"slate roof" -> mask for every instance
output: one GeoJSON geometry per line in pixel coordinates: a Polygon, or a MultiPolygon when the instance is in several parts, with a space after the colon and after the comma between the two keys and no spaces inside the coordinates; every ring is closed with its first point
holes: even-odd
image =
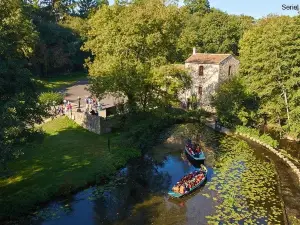
{"type": "Polygon", "coordinates": [[[192,55],[184,62],[188,63],[192,63],[207,64],[219,64],[224,60],[230,56],[232,55],[230,54],[217,54],[201,53],[197,53],[192,55]]]}

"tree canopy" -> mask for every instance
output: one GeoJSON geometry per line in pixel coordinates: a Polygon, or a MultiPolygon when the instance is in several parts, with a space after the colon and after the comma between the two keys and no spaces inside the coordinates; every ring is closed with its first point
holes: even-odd
{"type": "Polygon", "coordinates": [[[43,111],[42,107],[38,107],[38,98],[35,86],[31,78],[30,71],[27,69],[28,65],[28,58],[34,50],[34,42],[38,39],[38,35],[34,28],[34,26],[26,16],[23,11],[23,5],[21,1],[12,0],[0,1],[0,89],[0,113],[1,117],[0,124],[0,161],[3,165],[10,158],[17,153],[15,146],[24,142],[34,123],[40,122],[43,111]]]}
{"type": "Polygon", "coordinates": [[[176,46],[176,42],[181,30],[183,24],[180,18],[181,11],[174,5],[165,5],[160,1],[157,0],[153,1],[142,1],[125,6],[116,5],[111,7],[102,7],[89,21],[89,28],[88,39],[84,46],[84,50],[91,51],[93,56],[87,64],[91,76],[92,74],[92,86],[91,90],[100,97],[108,93],[119,93],[127,97],[129,105],[147,105],[153,96],[155,86],[152,80],[153,70],[161,66],[175,62],[177,57],[176,46]]]}
{"type": "Polygon", "coordinates": [[[260,114],[267,114],[269,123],[274,125],[277,124],[276,128],[297,134],[300,132],[300,122],[299,114],[300,110],[299,101],[300,94],[299,90],[300,80],[300,57],[299,53],[300,47],[300,17],[276,16],[271,16],[261,20],[251,29],[246,32],[241,41],[241,55],[240,59],[241,65],[241,74],[247,85],[248,90],[258,95],[261,99],[260,110],[260,114]]]}
{"type": "Polygon", "coordinates": [[[188,15],[185,19],[185,26],[182,32],[178,41],[178,47],[182,52],[183,57],[186,58],[191,52],[192,47],[197,47],[199,52],[216,53],[231,53],[237,56],[239,55],[239,42],[244,32],[252,26],[253,22],[253,18],[248,16],[241,16],[229,15],[221,11],[212,8],[211,12],[204,15],[195,13],[196,14],[188,15]]]}
{"type": "Polygon", "coordinates": [[[259,98],[253,93],[249,92],[246,88],[246,86],[238,75],[224,82],[218,89],[215,95],[214,95],[212,103],[216,109],[217,115],[221,123],[225,126],[231,128],[235,127],[237,125],[253,125],[257,118],[257,112],[259,105],[259,98]]]}
{"type": "Polygon", "coordinates": [[[208,0],[184,0],[184,2],[185,6],[189,9],[190,13],[198,13],[202,15],[203,15],[209,12],[210,10],[210,4],[208,0]]]}

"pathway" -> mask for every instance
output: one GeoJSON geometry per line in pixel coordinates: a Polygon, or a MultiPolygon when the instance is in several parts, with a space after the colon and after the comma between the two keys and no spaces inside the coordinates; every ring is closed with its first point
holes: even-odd
{"type": "MultiPolygon", "coordinates": [[[[80,97],[81,98],[80,103],[81,106],[85,107],[85,99],[87,96],[91,96],[91,94],[89,90],[88,92],[89,84],[87,79],[78,81],[74,84],[73,85],[63,89],[61,91],[65,93],[65,99],[69,101],[75,106],[79,105],[78,104],[78,97],[80,97]]],[[[102,108],[108,108],[113,106],[118,102],[116,98],[111,95],[107,95],[107,96],[99,102],[102,104],[102,108]]]]}

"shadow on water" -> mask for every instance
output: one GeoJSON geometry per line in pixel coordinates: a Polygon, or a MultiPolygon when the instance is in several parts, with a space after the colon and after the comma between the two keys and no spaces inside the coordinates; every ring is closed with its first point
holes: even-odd
{"type": "MultiPolygon", "coordinates": [[[[209,190],[208,187],[215,175],[215,169],[220,169],[215,167],[216,159],[225,152],[219,152],[219,147],[222,141],[226,140],[225,136],[218,134],[211,130],[196,124],[197,125],[180,125],[166,141],[162,144],[157,146],[146,155],[130,162],[127,167],[121,170],[114,180],[106,186],[92,187],[71,197],[72,198],[54,202],[40,211],[36,219],[30,222],[37,225],[80,224],[93,225],[108,224],[120,225],[159,224],[169,225],[198,224],[208,224],[207,216],[215,213],[217,203],[214,199],[218,197],[218,193],[214,191],[209,190]],[[183,151],[184,141],[187,137],[191,137],[195,141],[199,141],[206,154],[206,159],[205,164],[208,169],[208,175],[206,184],[185,197],[180,199],[170,199],[167,195],[168,191],[181,177],[199,167],[198,163],[189,161],[183,151]]],[[[252,148],[257,158],[252,160],[265,160],[265,157],[257,145],[252,148]]]]}

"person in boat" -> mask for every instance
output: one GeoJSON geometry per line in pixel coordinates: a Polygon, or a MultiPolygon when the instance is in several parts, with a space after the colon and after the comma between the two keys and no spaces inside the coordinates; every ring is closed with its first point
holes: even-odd
{"type": "Polygon", "coordinates": [[[185,189],[184,185],[181,185],[179,191],[180,194],[184,194],[185,193],[185,189]]]}
{"type": "Polygon", "coordinates": [[[175,185],[172,189],[175,193],[179,193],[180,189],[180,187],[177,183],[177,185],[175,185]]]}
{"type": "Polygon", "coordinates": [[[189,148],[189,152],[193,155],[194,155],[194,150],[193,152],[192,148],[189,148]]]}
{"type": "Polygon", "coordinates": [[[185,192],[189,192],[190,190],[190,184],[186,184],[185,188],[185,192]]]}
{"type": "Polygon", "coordinates": [[[197,154],[198,153],[201,153],[201,149],[199,145],[198,145],[196,149],[197,154]]]}

